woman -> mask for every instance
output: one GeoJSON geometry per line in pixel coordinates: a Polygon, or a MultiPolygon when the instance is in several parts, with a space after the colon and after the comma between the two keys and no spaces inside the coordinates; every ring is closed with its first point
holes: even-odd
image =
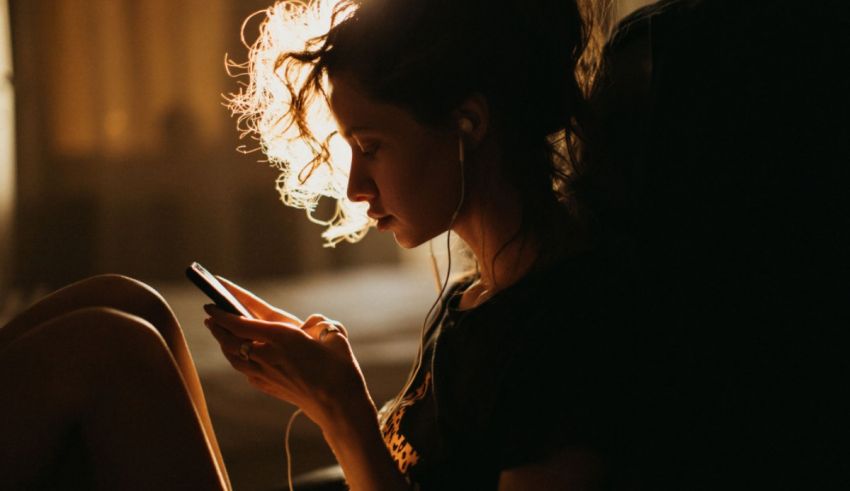
{"type": "MultiPolygon", "coordinates": [[[[298,103],[322,93],[321,77],[329,76],[329,103],[338,126],[353,152],[347,192],[350,201],[365,202],[379,229],[392,232],[400,246],[412,249],[447,230],[461,236],[478,267],[451,285],[423,333],[422,348],[405,389],[379,413],[340,324],[317,314],[303,321],[229,282],[226,286],[257,316],[253,321],[207,305],[207,324],[229,361],[261,390],[296,405],[321,428],[352,489],[585,489],[601,485],[602,447],[611,428],[602,423],[603,405],[579,402],[598,400],[601,377],[581,375],[599,349],[606,313],[597,300],[609,293],[603,262],[595,250],[588,218],[572,198],[571,175],[575,173],[586,122],[585,95],[593,71],[590,20],[574,1],[506,2],[424,0],[408,1],[349,1],[329,32],[303,52],[280,53],[279,64],[308,64],[312,77],[291,87],[298,103]]],[[[105,276],[82,281],[46,297],[0,331],[0,384],[21,395],[5,408],[0,430],[14,445],[2,445],[2,475],[14,485],[62,483],[72,475],[80,482],[120,489],[221,489],[229,486],[195,371],[177,322],[164,300],[148,287],[125,277],[105,276]],[[86,449],[87,462],[70,462],[66,457],[76,445],[86,449]],[[156,376],[127,383],[122,376],[129,368],[156,376]],[[33,385],[11,374],[32,373],[43,383],[33,385]]],[[[303,139],[312,137],[300,104],[293,103],[287,116],[297,123],[303,139]]]]}

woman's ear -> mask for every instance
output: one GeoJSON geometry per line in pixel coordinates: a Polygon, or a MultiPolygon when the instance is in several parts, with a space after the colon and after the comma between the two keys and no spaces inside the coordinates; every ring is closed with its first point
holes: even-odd
{"type": "Polygon", "coordinates": [[[469,148],[475,148],[485,137],[489,129],[490,119],[489,106],[486,99],[482,93],[474,93],[465,99],[457,108],[453,113],[453,117],[457,125],[457,129],[463,137],[469,148]]]}

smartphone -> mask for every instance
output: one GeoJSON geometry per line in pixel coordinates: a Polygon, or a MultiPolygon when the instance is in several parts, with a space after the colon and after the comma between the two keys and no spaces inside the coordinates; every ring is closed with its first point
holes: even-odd
{"type": "Polygon", "coordinates": [[[249,310],[236,299],[217,278],[197,262],[193,262],[186,270],[187,277],[211,299],[220,308],[231,313],[249,318],[254,318],[249,310]]]}

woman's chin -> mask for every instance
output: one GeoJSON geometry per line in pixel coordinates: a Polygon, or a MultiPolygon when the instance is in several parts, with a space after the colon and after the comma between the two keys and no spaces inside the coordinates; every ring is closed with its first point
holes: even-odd
{"type": "Polygon", "coordinates": [[[413,249],[424,244],[437,235],[417,234],[409,234],[402,230],[393,229],[394,239],[399,246],[405,249],[413,249]]]}
{"type": "Polygon", "coordinates": [[[401,247],[405,249],[412,249],[422,244],[423,241],[410,240],[410,237],[398,232],[393,231],[395,242],[401,247]]]}
{"type": "Polygon", "coordinates": [[[417,247],[440,234],[429,234],[407,228],[393,216],[385,222],[379,224],[378,230],[382,232],[392,232],[395,242],[401,247],[405,249],[412,249],[417,247]]]}
{"type": "Polygon", "coordinates": [[[389,231],[393,234],[395,242],[401,247],[405,249],[412,249],[424,243],[426,240],[414,234],[411,234],[402,227],[399,227],[397,221],[394,227],[382,229],[385,231],[389,231]]]}

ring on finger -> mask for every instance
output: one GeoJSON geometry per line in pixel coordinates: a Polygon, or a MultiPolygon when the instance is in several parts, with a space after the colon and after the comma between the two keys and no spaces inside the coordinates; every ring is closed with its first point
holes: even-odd
{"type": "Polygon", "coordinates": [[[341,329],[335,325],[331,324],[324,327],[319,335],[319,340],[322,341],[324,340],[326,336],[332,333],[342,333],[341,329]]]}
{"type": "Polygon", "coordinates": [[[241,359],[245,361],[249,361],[251,352],[253,348],[253,340],[246,340],[241,343],[239,349],[238,354],[241,359]]]}

